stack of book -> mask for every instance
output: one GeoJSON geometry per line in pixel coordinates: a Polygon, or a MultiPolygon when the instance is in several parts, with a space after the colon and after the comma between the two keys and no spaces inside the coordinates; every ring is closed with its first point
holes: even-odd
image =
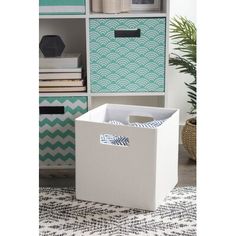
{"type": "Polygon", "coordinates": [[[39,62],[39,91],[42,92],[79,92],[86,91],[86,82],[82,75],[81,54],[63,54],[59,57],[48,58],[44,57],[40,57],[39,62]]]}

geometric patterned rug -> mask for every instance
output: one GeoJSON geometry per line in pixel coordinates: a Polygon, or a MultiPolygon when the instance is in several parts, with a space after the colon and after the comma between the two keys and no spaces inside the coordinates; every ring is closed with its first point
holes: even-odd
{"type": "Polygon", "coordinates": [[[75,188],[62,188],[40,187],[39,194],[39,235],[44,236],[85,236],[89,235],[120,236],[126,235],[131,236],[137,235],[176,236],[196,236],[196,187],[176,187],[165,199],[155,212],[148,211],[98,203],[78,200],[75,197],[75,188]]]}

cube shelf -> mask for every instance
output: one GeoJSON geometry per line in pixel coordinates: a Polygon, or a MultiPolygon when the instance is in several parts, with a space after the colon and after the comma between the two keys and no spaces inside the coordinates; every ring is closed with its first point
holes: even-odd
{"type": "MultiPolygon", "coordinates": [[[[86,111],[108,102],[111,103],[122,104],[165,107],[167,99],[168,87],[168,82],[166,74],[166,66],[168,63],[168,40],[169,4],[169,0],[161,0],[161,6],[160,10],[132,10],[127,13],[113,14],[93,13],[91,6],[92,1],[86,0],[84,2],[85,10],[83,14],[56,14],[39,15],[39,41],[44,34],[57,34],[61,36],[66,45],[65,52],[74,53],[82,53],[82,61],[87,81],[87,92],[63,93],[40,93],[40,99],[63,97],[75,97],[79,99],[86,99],[86,111]]],[[[74,168],[73,157],[71,163],[52,161],[50,166],[42,165],[39,168],[74,168]]],[[[55,149],[60,156],[62,152],[58,149],[55,149]]],[[[77,117],[83,113],[77,113],[77,117]]],[[[84,0],[74,0],[82,2],[84,0]]]]}

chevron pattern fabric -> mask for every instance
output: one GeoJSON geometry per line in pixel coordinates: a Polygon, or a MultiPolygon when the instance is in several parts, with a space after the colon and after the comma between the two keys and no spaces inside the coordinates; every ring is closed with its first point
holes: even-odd
{"type": "Polygon", "coordinates": [[[65,112],[64,114],[41,114],[39,122],[40,129],[39,130],[39,151],[40,167],[42,168],[48,166],[52,167],[59,166],[74,166],[75,154],[75,140],[74,119],[87,111],[87,97],[69,96],[63,97],[40,97],[39,102],[40,106],[64,106],[65,112]]]}
{"type": "Polygon", "coordinates": [[[141,123],[136,122],[134,123],[130,123],[130,126],[142,128],[155,128],[159,126],[163,123],[165,122],[165,118],[164,120],[154,120],[149,122],[141,123]]]}
{"type": "Polygon", "coordinates": [[[90,29],[89,33],[90,39],[90,54],[91,76],[91,91],[100,93],[117,92],[164,92],[165,70],[165,43],[166,18],[143,18],[139,19],[133,18],[131,19],[90,19],[90,29]],[[140,37],[114,37],[114,31],[118,29],[127,29],[131,30],[140,29],[141,33],[140,37]]]}
{"type": "MultiPolygon", "coordinates": [[[[104,134],[100,136],[100,143],[110,145],[125,146],[129,146],[129,141],[128,137],[122,136],[118,136],[110,134],[104,134]]],[[[165,118],[164,120],[154,120],[149,122],[141,123],[136,122],[134,123],[129,123],[128,125],[133,127],[144,128],[156,128],[160,126],[161,124],[165,122],[165,118]]],[[[112,120],[108,122],[109,124],[118,125],[126,125],[119,121],[113,120],[112,120]]]]}
{"type": "Polygon", "coordinates": [[[112,145],[123,146],[127,146],[129,145],[129,141],[128,137],[122,136],[118,136],[110,134],[104,134],[100,136],[100,143],[105,144],[112,145]]]}

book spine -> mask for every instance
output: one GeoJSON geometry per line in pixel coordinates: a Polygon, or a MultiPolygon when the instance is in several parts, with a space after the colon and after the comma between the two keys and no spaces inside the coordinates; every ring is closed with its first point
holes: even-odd
{"type": "Polygon", "coordinates": [[[78,79],[76,80],[82,79],[82,77],[81,73],[40,73],[39,75],[39,79],[42,80],[58,80],[63,79],[61,80],[72,79],[78,79]]]}
{"type": "Polygon", "coordinates": [[[78,68],[80,66],[81,62],[81,57],[77,58],[66,58],[60,57],[62,58],[40,58],[39,61],[39,67],[45,69],[50,69],[71,68],[78,68]]]}
{"type": "Polygon", "coordinates": [[[82,92],[86,91],[86,86],[82,86],[84,87],[41,87],[39,88],[39,92],[82,92]]]}
{"type": "Polygon", "coordinates": [[[42,69],[39,69],[39,73],[64,73],[62,72],[67,73],[81,73],[82,71],[82,67],[77,67],[79,68],[64,68],[50,69],[52,68],[46,69],[44,68],[45,69],[40,68],[42,69]]]}
{"type": "Polygon", "coordinates": [[[84,80],[80,80],[76,81],[39,81],[39,86],[42,87],[64,87],[83,86],[85,84],[84,80]]]}

